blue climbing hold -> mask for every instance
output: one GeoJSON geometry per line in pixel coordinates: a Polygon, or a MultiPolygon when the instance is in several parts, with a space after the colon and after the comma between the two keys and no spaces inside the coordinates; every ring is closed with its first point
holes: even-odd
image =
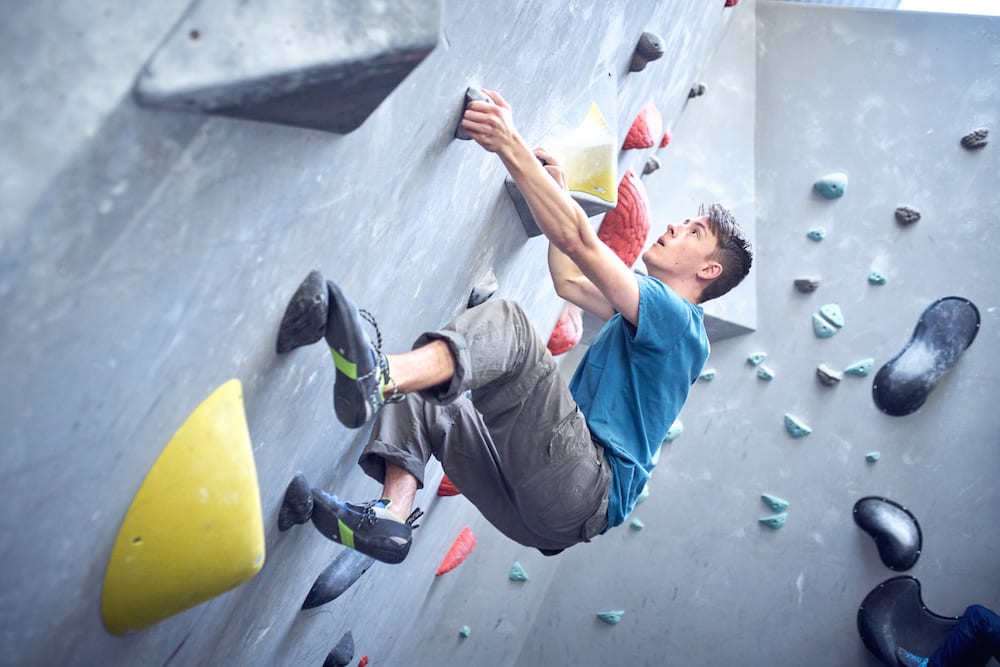
{"type": "Polygon", "coordinates": [[[711,381],[715,379],[716,373],[716,369],[706,369],[700,374],[698,379],[704,381],[711,381]]]}
{"type": "Polygon", "coordinates": [[[794,437],[803,437],[808,435],[813,431],[810,427],[794,416],[786,413],[784,416],[784,421],[787,431],[794,437]]]}
{"type": "Polygon", "coordinates": [[[845,194],[848,182],[848,178],[846,174],[839,172],[825,175],[814,183],[814,188],[827,199],[835,199],[841,197],[845,194]]]}
{"type": "Polygon", "coordinates": [[[465,625],[460,628],[459,632],[460,636],[464,638],[468,638],[471,634],[471,627],[465,625]]]}
{"type": "Polygon", "coordinates": [[[788,509],[789,505],[788,501],[776,496],[765,493],[761,495],[762,500],[775,512],[779,513],[784,512],[788,509]]]}
{"type": "Polygon", "coordinates": [[[845,322],[844,317],[839,305],[835,304],[826,304],[820,308],[820,314],[835,327],[840,328],[844,326],[845,322]]]}
{"type": "Polygon", "coordinates": [[[673,423],[669,429],[666,435],[666,441],[669,442],[675,440],[683,432],[684,428],[682,421],[678,418],[673,423]]]}
{"type": "Polygon", "coordinates": [[[820,338],[828,338],[833,336],[837,332],[837,328],[830,323],[818,313],[814,313],[812,317],[813,330],[816,336],[820,338]]]}
{"type": "Polygon", "coordinates": [[[620,622],[625,612],[624,610],[613,610],[609,611],[598,612],[596,616],[606,623],[614,625],[620,622]]]}
{"type": "Polygon", "coordinates": [[[767,357],[766,353],[754,353],[749,356],[747,360],[748,363],[753,366],[759,366],[767,357]]]}
{"type": "Polygon", "coordinates": [[[810,230],[807,234],[807,237],[812,240],[818,242],[823,240],[826,236],[826,229],[821,227],[810,230]]]}
{"type": "Polygon", "coordinates": [[[887,280],[883,274],[876,270],[872,270],[869,274],[868,278],[868,282],[873,285],[881,286],[886,284],[887,280]]]}
{"type": "Polygon", "coordinates": [[[880,460],[880,451],[873,451],[866,454],[866,460],[871,463],[874,463],[880,460]]]}
{"type": "Polygon", "coordinates": [[[631,519],[630,526],[634,531],[641,531],[645,527],[644,522],[637,518],[631,519]]]}
{"type": "Polygon", "coordinates": [[[772,380],[774,377],[774,372],[769,368],[763,365],[757,366],[757,375],[760,379],[768,381],[772,380]]]}
{"type": "Polygon", "coordinates": [[[869,375],[873,368],[874,362],[874,358],[867,358],[853,363],[846,368],[845,367],[844,373],[862,377],[869,375]]]}
{"type": "Polygon", "coordinates": [[[778,529],[785,525],[788,516],[786,512],[783,512],[775,515],[758,519],[758,522],[772,529],[778,529]]]}
{"type": "Polygon", "coordinates": [[[528,580],[528,576],[523,567],[518,561],[515,561],[512,566],[509,573],[509,579],[512,581],[524,582],[528,580]]]}

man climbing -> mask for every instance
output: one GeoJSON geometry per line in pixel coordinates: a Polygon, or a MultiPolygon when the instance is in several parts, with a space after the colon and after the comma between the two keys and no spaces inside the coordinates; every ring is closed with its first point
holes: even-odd
{"type": "Polygon", "coordinates": [[[643,255],[649,276],[636,275],[596,235],[582,209],[570,198],[561,169],[547,152],[531,150],[515,129],[510,107],[498,93],[487,91],[495,103],[471,102],[460,126],[485,149],[498,156],[523,194],[548,241],[550,274],[558,295],[606,321],[568,385],[520,306],[510,301],[490,301],[464,312],[442,329],[420,335],[410,352],[388,356],[365,335],[362,319],[375,323],[335,285],[312,272],[293,297],[279,333],[279,352],[326,338],[337,368],[333,400],[339,420],[354,429],[374,418],[374,428],[358,463],[366,473],[384,485],[380,499],[355,506],[314,488],[299,474],[290,482],[278,520],[282,530],[309,520],[327,537],[385,562],[400,563],[409,551],[414,520],[422,513],[411,508],[431,455],[439,459],[448,477],[494,526],[513,540],[551,555],[623,523],[653,470],[653,458],[710,354],[700,303],[727,293],[747,275],[752,259],[749,244],[727,210],[718,205],[667,229],[643,255]]]}

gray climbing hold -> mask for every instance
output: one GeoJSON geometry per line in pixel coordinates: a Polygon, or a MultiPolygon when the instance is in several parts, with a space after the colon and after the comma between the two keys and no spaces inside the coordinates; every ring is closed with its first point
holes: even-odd
{"type": "Polygon", "coordinates": [[[856,524],[874,539],[883,564],[895,571],[904,571],[910,569],[917,561],[921,552],[922,542],[922,534],[919,524],[913,514],[903,506],[887,498],[868,496],[856,502],[853,511],[853,517],[856,524]]]}
{"type": "Polygon", "coordinates": [[[707,85],[703,82],[695,82],[689,92],[688,98],[690,99],[701,96],[705,93],[707,89],[707,85]]]}
{"type": "Polygon", "coordinates": [[[644,32],[641,36],[638,42],[630,63],[630,71],[634,72],[638,72],[643,70],[649,62],[654,61],[660,58],[664,55],[664,47],[662,38],[654,33],[648,32],[644,32]]]}
{"type": "Polygon", "coordinates": [[[523,582],[528,581],[529,578],[522,565],[516,560],[511,567],[508,577],[511,581],[523,582]]]}
{"type": "Polygon", "coordinates": [[[624,610],[613,610],[609,611],[598,612],[597,617],[606,623],[614,625],[620,622],[625,612],[624,610]]]}
{"type": "Polygon", "coordinates": [[[757,374],[758,378],[767,381],[771,381],[774,377],[774,373],[771,369],[763,365],[757,366],[757,374]]]}
{"type": "Polygon", "coordinates": [[[668,442],[675,440],[684,430],[684,426],[681,420],[678,418],[673,422],[666,435],[665,440],[668,442]]]}
{"type": "Polygon", "coordinates": [[[817,277],[805,277],[794,280],[794,285],[797,290],[802,293],[810,293],[815,291],[820,286],[820,279],[817,277]]]}
{"type": "Polygon", "coordinates": [[[490,104],[494,104],[493,100],[479,88],[471,86],[466,89],[464,101],[463,112],[459,118],[459,124],[456,128],[454,135],[458,140],[470,140],[473,138],[465,132],[461,127],[460,123],[465,111],[471,102],[476,101],[481,101],[490,104]]]}
{"type": "Polygon", "coordinates": [[[467,305],[470,308],[480,305],[488,300],[495,294],[499,287],[497,278],[491,269],[482,280],[473,287],[467,305]]]}
{"type": "Polygon", "coordinates": [[[661,167],[661,163],[659,159],[655,156],[650,156],[647,160],[644,166],[643,171],[643,175],[647,175],[653,173],[661,167]]]}
{"type": "Polygon", "coordinates": [[[848,178],[846,174],[840,172],[836,172],[825,175],[814,183],[814,188],[827,199],[833,199],[841,197],[845,194],[848,182],[848,178]]]}
{"type": "Polygon", "coordinates": [[[759,518],[758,522],[772,529],[778,529],[785,525],[787,518],[787,513],[784,512],[767,517],[759,518]]]}
{"type": "Polygon", "coordinates": [[[876,270],[871,270],[868,276],[868,282],[873,285],[885,285],[887,281],[886,277],[883,274],[876,270]]]}
{"type": "Polygon", "coordinates": [[[985,147],[987,144],[988,130],[985,128],[980,128],[969,133],[963,136],[961,140],[961,145],[965,148],[971,150],[979,149],[985,147]]]}
{"type": "Polygon", "coordinates": [[[302,605],[302,609],[310,609],[333,601],[351,587],[375,563],[374,559],[353,549],[344,549],[338,555],[317,578],[302,605]]]}
{"type": "Polygon", "coordinates": [[[322,667],[347,667],[353,660],[355,649],[352,633],[348,631],[342,637],[335,646],[329,653],[324,662],[322,667]]]}
{"type": "Polygon", "coordinates": [[[845,319],[839,305],[835,304],[826,304],[821,307],[819,312],[826,320],[839,329],[845,325],[845,319]]]}
{"type": "Polygon", "coordinates": [[[823,240],[826,236],[826,232],[825,228],[819,227],[821,228],[815,228],[807,232],[807,237],[814,241],[818,242],[823,240]]]}
{"type": "Polygon", "coordinates": [[[794,438],[803,437],[809,435],[812,431],[812,429],[798,418],[790,414],[786,413],[784,416],[784,422],[787,430],[794,438]]]}
{"type": "Polygon", "coordinates": [[[871,463],[874,463],[880,460],[880,451],[872,451],[865,455],[866,460],[871,463]]]}
{"type": "Polygon", "coordinates": [[[637,505],[642,503],[649,498],[650,494],[648,481],[644,486],[642,490],[637,498],[636,503],[637,505]]]}
{"type": "Polygon", "coordinates": [[[912,224],[920,220],[921,216],[920,212],[915,209],[905,206],[895,208],[895,219],[899,224],[904,226],[912,224]]]}
{"type": "Polygon", "coordinates": [[[633,518],[630,523],[630,528],[636,531],[641,531],[645,526],[643,522],[637,518],[633,518]]]}
{"type": "Polygon", "coordinates": [[[832,336],[837,332],[837,328],[825,320],[819,313],[815,313],[812,317],[813,328],[816,336],[820,338],[828,338],[832,336]]]}
{"type": "Polygon", "coordinates": [[[845,374],[853,375],[863,377],[868,376],[873,369],[874,362],[874,358],[867,358],[853,363],[843,370],[845,374]]]}
{"type": "Polygon", "coordinates": [[[789,502],[779,497],[765,493],[760,496],[761,498],[774,512],[779,513],[786,512],[789,506],[789,502]]]}
{"type": "Polygon", "coordinates": [[[709,382],[713,380],[716,376],[716,369],[706,369],[700,374],[698,379],[704,381],[709,382]]]}
{"type": "Polygon", "coordinates": [[[816,370],[816,375],[820,382],[826,386],[836,386],[842,379],[843,373],[834,370],[824,364],[820,364],[816,370]]]}
{"type": "Polygon", "coordinates": [[[460,628],[459,632],[460,636],[464,638],[468,638],[471,634],[471,627],[465,625],[460,628]]]}
{"type": "Polygon", "coordinates": [[[759,366],[767,357],[766,353],[759,352],[751,354],[747,359],[748,363],[753,366],[759,366]]]}

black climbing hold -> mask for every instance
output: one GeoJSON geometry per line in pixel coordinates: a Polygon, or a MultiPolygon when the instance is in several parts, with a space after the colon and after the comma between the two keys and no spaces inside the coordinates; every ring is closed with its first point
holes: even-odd
{"type": "Polygon", "coordinates": [[[311,271],[299,286],[286,307],[279,329],[276,345],[277,354],[284,354],[298,347],[314,343],[322,339],[325,333],[328,309],[328,294],[325,282],[318,271],[311,271]]]}
{"type": "Polygon", "coordinates": [[[314,583],[301,608],[310,609],[332,601],[341,595],[363,575],[374,563],[374,559],[353,549],[345,549],[337,557],[319,576],[314,583]]]}
{"type": "Polygon", "coordinates": [[[467,304],[467,308],[471,308],[480,305],[488,300],[495,294],[498,289],[498,282],[496,277],[491,269],[482,280],[473,287],[467,304]]]}
{"type": "Polygon", "coordinates": [[[921,216],[920,212],[915,209],[905,206],[900,206],[895,209],[895,218],[900,225],[905,226],[912,224],[920,220],[921,216]]]}
{"type": "Polygon", "coordinates": [[[287,487],[279,513],[278,520],[279,531],[285,531],[296,525],[300,525],[308,522],[312,514],[313,502],[311,489],[306,479],[302,473],[297,473],[287,487]]]}
{"type": "Polygon", "coordinates": [[[644,166],[643,171],[643,175],[647,175],[653,173],[661,167],[661,163],[659,159],[654,156],[650,156],[647,160],[644,166]]]}
{"type": "Polygon", "coordinates": [[[342,637],[328,655],[322,667],[347,667],[353,660],[355,648],[352,634],[349,630],[342,637]]]}
{"type": "Polygon", "coordinates": [[[872,391],[875,405],[885,413],[894,416],[906,416],[920,408],[942,377],[957,361],[962,352],[974,341],[980,325],[979,311],[973,303],[961,297],[946,297],[933,302],[920,316],[911,338],[902,351],[880,369],[874,378],[872,391]]]}
{"type": "Polygon", "coordinates": [[[987,145],[988,130],[985,128],[980,128],[969,133],[962,137],[961,144],[965,149],[974,150],[982,148],[987,145]]]}
{"type": "Polygon", "coordinates": [[[707,86],[705,83],[698,81],[700,82],[695,82],[689,92],[688,98],[691,99],[702,95],[707,91],[707,86]]]}
{"type": "Polygon", "coordinates": [[[882,562],[893,571],[904,571],[910,569],[917,561],[921,552],[922,538],[920,527],[914,516],[903,506],[886,498],[868,496],[857,501],[854,506],[853,515],[855,523],[875,540],[882,562]]]}
{"type": "Polygon", "coordinates": [[[919,581],[911,576],[903,575],[888,579],[873,589],[864,599],[857,613],[857,628],[866,648],[886,665],[896,665],[895,648],[900,646],[925,656],[930,655],[943,640],[958,618],[942,616],[928,610],[922,599],[919,581]]]}
{"type": "Polygon", "coordinates": [[[664,51],[663,40],[656,34],[649,32],[644,32],[641,36],[637,45],[630,64],[630,71],[634,72],[638,72],[643,70],[649,62],[659,59],[664,55],[664,51]]]}
{"type": "MultiPolygon", "coordinates": [[[[472,101],[482,101],[490,104],[494,104],[493,100],[479,88],[470,86],[466,90],[462,116],[472,101]]],[[[465,132],[459,124],[454,133],[455,138],[462,140],[470,140],[473,138],[465,132]]],[[[462,121],[460,115],[459,123],[462,121]]]]}
{"type": "Polygon", "coordinates": [[[820,279],[816,277],[807,277],[794,280],[794,285],[797,290],[802,293],[810,293],[818,289],[820,283],[820,279]]]}

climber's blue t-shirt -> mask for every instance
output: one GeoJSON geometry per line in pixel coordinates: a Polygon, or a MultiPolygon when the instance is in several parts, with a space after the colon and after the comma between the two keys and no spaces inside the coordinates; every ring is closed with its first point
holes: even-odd
{"type": "Polygon", "coordinates": [[[657,279],[641,275],[637,277],[640,292],[637,328],[617,313],[603,327],[582,359],[570,383],[570,390],[585,417],[594,439],[603,446],[612,475],[608,512],[608,528],[620,525],[632,510],[654,467],[652,460],[685,402],[691,386],[697,379],[709,354],[709,344],[703,322],[703,309],[681,297],[657,279]]]}

